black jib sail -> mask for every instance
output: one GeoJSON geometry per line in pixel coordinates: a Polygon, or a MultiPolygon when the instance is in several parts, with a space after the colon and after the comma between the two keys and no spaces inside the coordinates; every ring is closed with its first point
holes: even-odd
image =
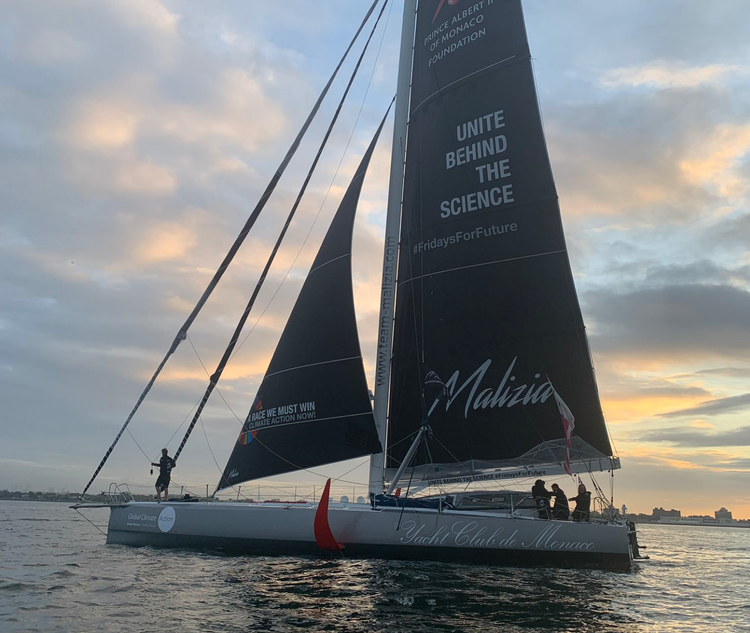
{"type": "Polygon", "coordinates": [[[611,452],[566,248],[558,203],[540,118],[520,0],[453,2],[423,0],[419,5],[415,45],[399,263],[388,441],[388,475],[403,460],[415,433],[426,419],[433,432],[427,451],[418,451],[415,463],[424,478],[479,473],[482,469],[561,462],[564,458],[564,434],[552,387],[559,393],[577,418],[571,459],[600,460],[609,469],[611,452]],[[424,385],[429,371],[445,384],[448,393],[439,397],[424,385]]]}
{"type": "Polygon", "coordinates": [[[249,480],[367,455],[381,450],[374,422],[363,364],[355,317],[351,270],[351,252],[354,218],[364,178],[381,129],[382,122],[339,207],[300,293],[224,472],[218,490],[249,480]]]}

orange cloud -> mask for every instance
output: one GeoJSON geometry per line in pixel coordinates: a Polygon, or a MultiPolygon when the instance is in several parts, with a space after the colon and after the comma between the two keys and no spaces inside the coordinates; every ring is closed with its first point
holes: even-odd
{"type": "MultiPolygon", "coordinates": [[[[230,362],[226,367],[222,375],[220,386],[227,388],[226,382],[236,380],[261,379],[267,369],[271,354],[263,356],[256,356],[252,362],[230,362]]],[[[160,375],[160,382],[175,382],[198,381],[202,383],[207,383],[208,379],[206,371],[196,363],[191,367],[175,365],[167,365],[160,375]]],[[[209,372],[213,371],[214,367],[212,363],[207,368],[209,372]]],[[[150,379],[150,375],[143,374],[142,378],[146,380],[150,379]]]]}
{"type": "Polygon", "coordinates": [[[636,87],[649,85],[659,88],[683,88],[694,87],[702,84],[720,81],[729,74],[747,73],[746,69],[734,65],[720,64],[715,64],[703,66],[687,66],[679,67],[674,65],[660,64],[653,64],[648,66],[612,69],[603,75],[602,82],[607,86],[614,87],[623,86],[636,87]]]}
{"type": "Polygon", "coordinates": [[[723,125],[716,128],[707,140],[693,149],[692,156],[682,161],[679,167],[690,182],[713,188],[722,196],[731,197],[743,194],[748,189],[747,180],[739,173],[733,173],[733,170],[750,150],[750,125],[723,125]]]}
{"type": "Polygon", "coordinates": [[[187,227],[177,224],[162,224],[152,229],[137,249],[136,256],[140,262],[148,264],[162,261],[179,260],[185,257],[198,240],[195,234],[187,227]]]}
{"type": "Polygon", "coordinates": [[[687,408],[705,401],[705,394],[692,397],[678,396],[647,396],[641,397],[637,395],[608,397],[607,395],[602,396],[602,405],[609,423],[613,424],[628,423],[657,415],[664,412],[687,408]]]}
{"type": "Polygon", "coordinates": [[[743,460],[750,456],[750,452],[742,450],[731,453],[726,451],[701,449],[689,451],[684,451],[662,446],[656,449],[621,441],[622,447],[620,457],[625,461],[634,461],[643,463],[662,464],[680,470],[701,470],[714,473],[731,472],[745,472],[749,469],[736,466],[731,462],[738,460],[743,460]]]}
{"type": "Polygon", "coordinates": [[[705,468],[690,461],[684,460],[673,459],[662,457],[654,457],[653,459],[666,465],[673,469],[684,470],[702,470],[705,468]]]}
{"type": "Polygon", "coordinates": [[[87,100],[80,104],[76,115],[68,130],[64,134],[72,144],[95,149],[107,149],[118,148],[128,144],[133,140],[139,119],[137,114],[130,108],[116,102],[101,100],[87,100]]]}
{"type": "Polygon", "coordinates": [[[179,104],[159,104],[147,108],[148,127],[154,131],[190,143],[215,144],[219,142],[228,142],[245,150],[254,151],[260,149],[262,144],[276,138],[286,130],[287,122],[284,112],[265,92],[262,82],[254,75],[241,68],[229,68],[221,72],[217,79],[216,88],[217,92],[215,102],[209,107],[201,108],[179,104]]]}
{"type": "Polygon", "coordinates": [[[715,428],[715,425],[709,422],[702,420],[696,420],[690,424],[690,428],[698,428],[711,429],[715,428]]]}

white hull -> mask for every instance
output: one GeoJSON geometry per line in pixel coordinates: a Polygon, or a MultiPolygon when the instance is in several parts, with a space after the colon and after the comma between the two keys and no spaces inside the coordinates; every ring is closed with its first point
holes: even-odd
{"type": "MultiPolygon", "coordinates": [[[[441,559],[465,562],[520,564],[607,565],[628,566],[632,559],[626,525],[611,523],[578,523],[479,511],[438,510],[417,508],[374,508],[363,504],[331,504],[328,512],[330,527],[345,556],[379,556],[387,558],[441,559]]],[[[317,504],[176,503],[132,502],[111,508],[107,539],[107,543],[172,547],[218,547],[241,551],[265,553],[309,553],[320,552],[315,540],[313,525],[317,504]]]]}

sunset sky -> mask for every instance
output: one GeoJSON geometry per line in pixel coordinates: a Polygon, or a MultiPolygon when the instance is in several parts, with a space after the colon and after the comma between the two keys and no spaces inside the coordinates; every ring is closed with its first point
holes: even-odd
{"type": "MultiPolygon", "coordinates": [[[[82,489],[264,189],[370,4],[362,0],[213,1],[141,0],[0,2],[0,317],[0,489],[82,489]]],[[[640,513],[659,506],[706,514],[726,505],[737,518],[750,518],[750,24],[743,0],[523,1],[544,123],[573,267],[598,377],[603,406],[623,467],[616,475],[616,502],[640,513]]],[[[226,371],[219,388],[182,458],[174,478],[198,489],[217,482],[293,302],[349,179],[395,91],[402,2],[395,2],[379,28],[338,126],[248,324],[257,324],[226,371]]],[[[130,427],[94,487],[95,493],[117,480],[150,489],[149,465],[164,445],[174,451],[183,434],[179,427],[201,395],[212,371],[259,275],[353,65],[350,61],[279,188],[222,282],[130,427]]],[[[368,377],[372,381],[391,129],[389,123],[367,177],[355,233],[355,296],[368,377]]],[[[288,483],[322,482],[305,473],[285,477],[288,483]]],[[[363,465],[345,479],[367,482],[363,465]]]]}

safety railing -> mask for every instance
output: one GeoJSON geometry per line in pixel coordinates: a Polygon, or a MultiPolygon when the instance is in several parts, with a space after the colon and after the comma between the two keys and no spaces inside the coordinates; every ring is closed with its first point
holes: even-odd
{"type": "Polygon", "coordinates": [[[128,484],[124,483],[119,484],[111,483],[107,492],[103,492],[104,498],[104,502],[109,505],[120,505],[134,501],[134,497],[129,488],[128,484]]]}

